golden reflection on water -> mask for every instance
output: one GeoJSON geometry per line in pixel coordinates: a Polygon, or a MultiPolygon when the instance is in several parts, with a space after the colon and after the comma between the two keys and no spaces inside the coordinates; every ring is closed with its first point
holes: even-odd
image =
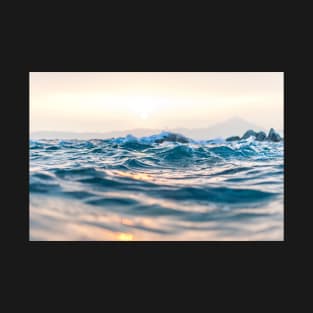
{"type": "Polygon", "coordinates": [[[117,237],[118,240],[125,241],[132,241],[133,239],[133,235],[129,233],[119,233],[117,237]]]}
{"type": "Polygon", "coordinates": [[[182,173],[171,173],[171,175],[150,173],[149,174],[145,173],[138,173],[115,170],[113,171],[106,171],[110,173],[109,174],[122,177],[126,177],[137,180],[141,181],[152,182],[162,184],[167,184],[175,178],[175,185],[184,185],[184,186],[188,185],[193,186],[197,183],[203,183],[208,182],[213,183],[217,183],[224,180],[224,177],[212,176],[208,174],[201,177],[197,177],[196,179],[185,178],[182,173]]]}
{"type": "MultiPolygon", "coordinates": [[[[182,240],[186,241],[234,240],[283,240],[284,236],[283,221],[283,205],[281,199],[261,206],[257,209],[258,213],[266,215],[255,219],[247,220],[203,221],[199,223],[195,221],[173,219],[166,216],[129,216],[120,212],[109,212],[99,211],[77,200],[43,196],[44,195],[30,195],[30,240],[41,241],[49,240],[92,241],[96,240],[103,241],[153,241],[182,240]],[[266,216],[269,212],[273,215],[270,224],[266,216]],[[166,230],[164,234],[159,230],[166,230]]],[[[146,205],[158,205],[164,208],[196,213],[213,211],[216,209],[207,205],[193,207],[188,204],[179,204],[174,201],[162,199],[155,199],[139,194],[132,194],[130,198],[137,198],[146,205]]],[[[241,213],[249,213],[249,209],[241,208],[241,213]]],[[[119,193],[110,193],[109,196],[115,196],[119,193]]]]}
{"type": "Polygon", "coordinates": [[[154,179],[151,176],[151,175],[144,173],[135,173],[119,171],[114,171],[114,174],[121,176],[128,177],[139,180],[147,181],[151,181],[154,179]]]}

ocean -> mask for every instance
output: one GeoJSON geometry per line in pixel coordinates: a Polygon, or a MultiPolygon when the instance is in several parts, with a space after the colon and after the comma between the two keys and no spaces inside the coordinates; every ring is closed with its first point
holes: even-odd
{"type": "Polygon", "coordinates": [[[29,140],[29,190],[30,240],[35,241],[206,241],[271,241],[284,240],[284,142],[257,141],[252,138],[228,143],[222,139],[197,141],[192,140],[188,143],[170,142],[159,143],[158,139],[162,134],[140,138],[129,135],[121,138],[84,140],[29,140]]]}

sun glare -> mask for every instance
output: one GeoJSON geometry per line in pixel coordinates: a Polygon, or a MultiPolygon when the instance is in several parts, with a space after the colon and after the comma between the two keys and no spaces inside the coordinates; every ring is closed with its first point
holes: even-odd
{"type": "Polygon", "coordinates": [[[149,116],[150,115],[146,112],[142,112],[140,115],[141,119],[147,119],[149,116]]]}
{"type": "Polygon", "coordinates": [[[125,103],[127,103],[128,109],[141,119],[145,120],[152,117],[153,115],[166,107],[170,104],[169,100],[167,99],[160,98],[156,96],[155,97],[149,96],[131,96],[126,99],[125,98],[125,103]]]}

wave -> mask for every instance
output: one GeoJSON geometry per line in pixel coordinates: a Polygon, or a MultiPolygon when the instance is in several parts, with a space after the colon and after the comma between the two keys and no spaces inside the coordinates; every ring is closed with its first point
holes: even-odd
{"type": "MultiPolygon", "coordinates": [[[[33,224],[38,226],[41,234],[44,228],[40,226],[43,214],[50,221],[53,215],[54,223],[75,218],[81,227],[100,227],[110,232],[126,227],[112,217],[117,215],[130,220],[131,229],[136,233],[140,232],[158,239],[179,233],[190,236],[190,230],[195,230],[197,234],[205,237],[208,231],[213,231],[214,227],[218,227],[219,231],[217,238],[226,238],[231,231],[233,223],[240,223],[241,227],[232,236],[242,235],[249,230],[244,226],[248,221],[253,225],[259,220],[266,220],[270,228],[269,233],[273,232],[275,221],[281,219],[283,203],[284,149],[283,142],[258,142],[252,137],[242,140],[228,142],[222,139],[196,141],[173,133],[163,132],[152,136],[137,138],[131,135],[119,138],[84,140],[29,140],[30,164],[29,186],[33,224]],[[146,224],[137,223],[142,218],[146,224]],[[162,217],[168,218],[161,222],[162,217]],[[104,222],[108,218],[111,222],[104,222]]],[[[252,239],[254,234],[249,233],[252,239]]]]}

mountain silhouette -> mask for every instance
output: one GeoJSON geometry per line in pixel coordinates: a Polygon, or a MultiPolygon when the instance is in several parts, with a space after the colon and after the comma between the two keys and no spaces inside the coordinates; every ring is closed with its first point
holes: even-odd
{"type": "MultiPolygon", "coordinates": [[[[238,117],[234,117],[205,128],[170,128],[165,130],[181,134],[190,138],[196,139],[209,139],[218,137],[239,136],[249,129],[252,129],[256,131],[266,131],[266,129],[238,117]]],[[[39,131],[31,133],[31,139],[89,139],[96,138],[103,139],[126,136],[127,134],[131,134],[137,137],[148,136],[161,132],[163,129],[156,129],[138,128],[136,129],[132,129],[120,131],[102,132],[86,132],[82,133],[76,132],[48,131],[39,131]]]]}

